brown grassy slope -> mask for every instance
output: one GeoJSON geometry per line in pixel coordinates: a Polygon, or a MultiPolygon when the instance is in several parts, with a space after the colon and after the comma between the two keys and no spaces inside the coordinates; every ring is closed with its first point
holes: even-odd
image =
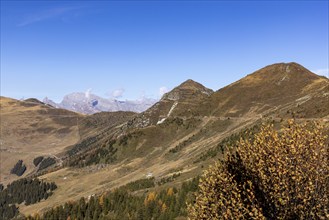
{"type": "MultiPolygon", "coordinates": [[[[291,115],[283,115],[284,112],[291,111],[297,106],[303,106],[307,114],[300,120],[306,120],[305,117],[312,118],[320,118],[327,117],[328,79],[317,76],[294,62],[289,64],[275,64],[264,68],[212,94],[206,94],[202,86],[192,81],[187,81],[164,96],[162,100],[145,112],[130,120],[125,125],[119,124],[108,133],[101,133],[101,137],[95,146],[100,146],[105,140],[113,138],[110,132],[122,131],[115,146],[118,150],[117,155],[118,161],[105,167],[93,166],[81,169],[65,169],[43,176],[49,180],[54,180],[60,186],[55,195],[42,203],[31,206],[23,210],[26,213],[31,213],[42,208],[74,199],[114,188],[118,186],[144,177],[148,172],[152,172],[157,180],[179,171],[183,173],[180,181],[200,174],[203,166],[207,166],[211,161],[207,160],[194,163],[202,154],[215,147],[224,138],[259,123],[261,116],[274,117],[279,124],[278,117],[291,117],[291,115]],[[163,123],[156,125],[161,118],[167,118],[163,123]],[[178,103],[169,116],[167,115],[175,104],[178,103]],[[317,107],[313,107],[312,103],[317,103],[317,107]],[[72,192],[70,196],[66,194],[72,192]]],[[[267,117],[261,120],[266,121],[267,117]]],[[[222,155],[219,154],[215,159],[222,155]]]]}
{"type": "Polygon", "coordinates": [[[83,137],[89,136],[93,134],[98,133],[104,132],[125,122],[129,119],[136,115],[137,115],[137,113],[131,112],[117,111],[119,112],[102,112],[91,115],[88,115],[81,120],[79,124],[80,135],[83,137]]]}
{"type": "Polygon", "coordinates": [[[85,154],[90,154],[90,152],[104,145],[104,143],[121,135],[125,133],[123,126],[129,120],[134,117],[138,113],[130,112],[126,112],[120,111],[118,112],[102,112],[91,115],[88,115],[82,119],[79,123],[79,133],[81,138],[79,142],[66,148],[60,156],[68,162],[72,163],[73,161],[80,160],[80,155],[85,154]]]}
{"type": "Polygon", "coordinates": [[[216,146],[221,139],[251,124],[247,121],[238,120],[221,120],[217,118],[208,117],[183,119],[171,117],[162,124],[149,126],[145,128],[133,130],[125,136],[129,136],[126,142],[121,142],[125,135],[118,138],[118,141],[115,146],[119,149],[117,155],[118,159],[115,163],[107,165],[98,165],[82,168],[67,168],[42,176],[49,181],[55,181],[58,187],[54,195],[41,203],[19,209],[26,214],[31,214],[38,211],[42,211],[45,207],[49,207],[61,204],[66,201],[76,200],[83,196],[87,196],[112,189],[138,179],[145,178],[147,173],[152,173],[157,181],[164,177],[168,177],[178,172],[182,173],[181,177],[176,181],[180,182],[195,176],[201,173],[202,167],[210,163],[210,160],[203,161],[197,164],[192,163],[204,152],[211,148],[216,146]],[[178,146],[181,146],[175,154],[169,151],[178,146]]]}
{"type": "MultiPolygon", "coordinates": [[[[189,79],[173,89],[169,92],[163,95],[160,101],[155,104],[150,108],[144,112],[140,114],[128,123],[128,127],[145,127],[151,125],[155,125],[162,120],[171,116],[177,116],[178,112],[189,111],[194,108],[197,108],[199,103],[203,100],[211,95],[213,91],[194,81],[189,79]]],[[[186,114],[183,116],[191,116],[186,114]]]]}
{"type": "Polygon", "coordinates": [[[41,102],[37,102],[33,100],[21,101],[4,97],[0,98],[1,109],[0,113],[1,123],[1,140],[0,171],[1,173],[0,182],[7,182],[16,179],[17,175],[11,175],[10,170],[20,158],[22,159],[27,166],[27,170],[23,176],[33,171],[34,167],[32,162],[35,157],[43,155],[55,155],[62,151],[64,148],[75,143],[79,140],[78,125],[83,116],[66,110],[58,109],[45,105],[41,102]]]}
{"type": "MultiPolygon", "coordinates": [[[[201,172],[201,164],[194,165],[193,162],[197,157],[198,153],[203,152],[211,146],[215,146],[221,137],[219,133],[217,137],[211,137],[203,138],[203,130],[208,123],[221,131],[221,135],[227,135],[227,128],[233,125],[224,123],[221,128],[219,124],[214,125],[210,118],[205,118],[198,120],[186,120],[181,124],[179,119],[172,119],[167,121],[160,125],[139,129],[132,132],[126,143],[117,144],[114,146],[118,148],[118,161],[112,164],[106,165],[98,165],[81,168],[67,168],[41,176],[49,181],[55,181],[58,187],[53,196],[39,204],[32,205],[28,207],[22,207],[21,211],[26,214],[31,214],[50,206],[62,204],[64,201],[76,200],[83,196],[87,196],[112,189],[138,179],[145,178],[147,173],[152,173],[157,180],[170,175],[174,173],[181,172],[184,179],[180,179],[179,182],[194,176],[201,172]],[[193,141],[185,146],[178,153],[169,153],[170,149],[189,139],[193,139],[193,141]],[[194,141],[193,136],[197,137],[194,141]]],[[[240,122],[236,122],[236,126],[241,124],[240,122]]],[[[118,142],[123,138],[123,135],[118,142]]]]}
{"type": "Polygon", "coordinates": [[[276,111],[281,108],[292,108],[294,104],[300,102],[298,101],[307,95],[310,99],[316,96],[324,102],[328,99],[328,87],[329,81],[326,77],[321,77],[311,72],[297,63],[280,63],[267,66],[217,91],[207,100],[200,105],[199,113],[204,114],[209,114],[217,116],[223,116],[240,117],[249,115],[250,116],[260,116],[265,114],[269,111],[276,111]]]}

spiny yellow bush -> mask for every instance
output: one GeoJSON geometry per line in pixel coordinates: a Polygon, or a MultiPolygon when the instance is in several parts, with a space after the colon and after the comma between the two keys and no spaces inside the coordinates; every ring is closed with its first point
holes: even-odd
{"type": "Polygon", "coordinates": [[[189,219],[316,219],[329,219],[329,148],[322,127],[316,123],[302,125],[289,121],[287,126],[278,132],[270,125],[264,125],[259,133],[251,140],[240,140],[235,153],[228,155],[224,161],[217,163],[206,171],[200,181],[195,203],[189,206],[189,219]]]}

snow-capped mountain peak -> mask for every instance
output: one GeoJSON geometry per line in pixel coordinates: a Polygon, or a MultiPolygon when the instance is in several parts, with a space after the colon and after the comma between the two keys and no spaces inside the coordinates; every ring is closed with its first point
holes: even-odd
{"type": "Polygon", "coordinates": [[[56,103],[46,97],[43,101],[45,103],[53,106],[57,108],[61,108],[81,113],[86,114],[93,114],[98,112],[107,111],[111,112],[118,111],[123,111],[142,112],[149,108],[159,100],[143,97],[143,98],[136,100],[132,100],[120,101],[115,99],[111,99],[103,98],[94,94],[90,92],[77,92],[66,95],[60,103],[56,103]]]}

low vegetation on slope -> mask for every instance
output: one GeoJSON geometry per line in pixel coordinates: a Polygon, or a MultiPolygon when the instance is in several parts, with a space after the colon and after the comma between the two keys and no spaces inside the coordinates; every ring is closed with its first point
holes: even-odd
{"type": "Polygon", "coordinates": [[[16,174],[18,176],[22,176],[26,170],[26,166],[24,165],[22,160],[19,160],[11,170],[11,174],[16,174]]]}
{"type": "Polygon", "coordinates": [[[54,182],[49,183],[41,181],[38,179],[28,179],[24,178],[19,180],[15,181],[10,184],[9,183],[5,189],[0,183],[0,219],[11,219],[19,214],[18,207],[17,209],[16,204],[20,204],[23,203],[27,205],[33,204],[41,201],[42,200],[47,198],[52,195],[52,191],[58,188],[54,182]]]}
{"type": "Polygon", "coordinates": [[[72,167],[83,167],[98,164],[109,164],[131,158],[138,157],[143,158],[150,157],[154,158],[152,151],[157,148],[165,148],[169,146],[173,140],[183,138],[191,132],[193,132],[195,128],[201,124],[201,120],[195,119],[193,118],[184,120],[179,118],[170,118],[160,125],[139,129],[132,129],[125,134],[113,140],[111,136],[106,136],[102,138],[97,137],[85,139],[74,147],[69,154],[71,155],[65,164],[66,164],[72,167]],[[82,149],[88,149],[83,152],[82,149]],[[82,153],[78,154],[75,152],[82,152],[82,153]]]}
{"type": "Polygon", "coordinates": [[[198,178],[194,178],[193,180],[183,183],[179,189],[170,187],[157,191],[151,190],[140,195],[135,195],[131,192],[141,188],[141,184],[146,187],[150,186],[154,186],[154,179],[152,179],[146,180],[136,181],[105,194],[98,196],[92,196],[89,198],[82,198],[78,201],[74,202],[69,202],[57,207],[53,208],[46,212],[41,216],[37,214],[25,218],[29,220],[46,219],[119,219],[136,219],[145,220],[156,219],[163,220],[174,219],[179,216],[187,216],[187,210],[186,201],[191,200],[197,188],[198,178]]]}
{"type": "Polygon", "coordinates": [[[280,134],[270,125],[264,126],[253,140],[240,140],[236,152],[225,159],[222,163],[218,163],[205,172],[200,182],[195,204],[190,206],[190,219],[307,219],[329,219],[329,148],[322,127],[316,124],[300,125],[290,121],[287,127],[280,134]]]}

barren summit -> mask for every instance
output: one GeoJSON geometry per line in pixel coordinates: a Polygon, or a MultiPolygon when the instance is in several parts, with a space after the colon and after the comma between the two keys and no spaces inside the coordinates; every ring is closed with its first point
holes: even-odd
{"type": "Polygon", "coordinates": [[[170,100],[179,101],[177,100],[189,102],[190,101],[200,99],[211,95],[213,92],[212,90],[207,88],[201,84],[190,79],[189,79],[173,89],[173,90],[165,94],[162,98],[162,100],[170,100]]]}
{"type": "MultiPolygon", "coordinates": [[[[211,109],[212,114],[219,116],[231,116],[240,117],[244,115],[255,116],[259,116],[259,117],[272,111],[277,111],[290,108],[299,100],[304,100],[303,104],[313,98],[325,101],[328,97],[325,95],[328,91],[328,79],[317,75],[313,73],[297,63],[279,63],[267,66],[250,74],[243,78],[217,91],[211,96],[209,101],[204,105],[208,106],[207,109],[211,109]]],[[[323,108],[321,111],[325,111],[323,115],[328,114],[323,108]]],[[[206,109],[201,108],[202,111],[206,111],[206,109]]]]}
{"type": "Polygon", "coordinates": [[[244,81],[248,80],[257,82],[261,81],[263,83],[269,82],[277,85],[281,85],[283,83],[290,83],[290,87],[296,87],[302,86],[314,80],[321,78],[321,77],[313,73],[301,65],[292,61],[291,63],[280,63],[269,65],[245,77],[240,81],[244,81]],[[291,83],[294,82],[294,84],[291,83]]]}

